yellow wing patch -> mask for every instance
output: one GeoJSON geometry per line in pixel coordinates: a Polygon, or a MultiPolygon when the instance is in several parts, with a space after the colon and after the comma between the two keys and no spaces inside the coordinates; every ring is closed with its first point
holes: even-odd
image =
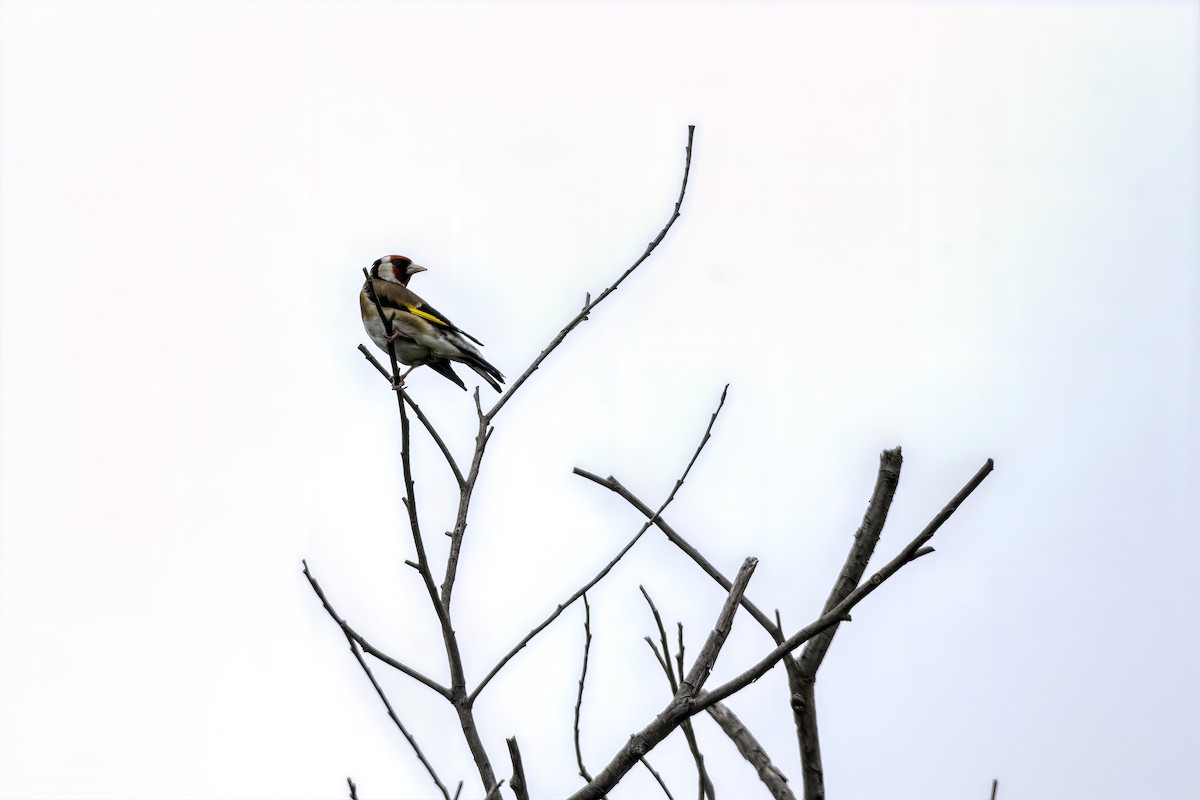
{"type": "Polygon", "coordinates": [[[454,327],[446,320],[441,318],[436,315],[418,307],[407,305],[407,310],[414,315],[428,320],[442,327],[454,327]]]}

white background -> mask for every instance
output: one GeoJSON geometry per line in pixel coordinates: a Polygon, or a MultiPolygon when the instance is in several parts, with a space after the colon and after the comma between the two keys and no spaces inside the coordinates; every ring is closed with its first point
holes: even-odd
{"type": "MultiPolygon", "coordinates": [[[[685,214],[656,254],[559,349],[499,417],[472,511],[454,610],[472,682],[631,537],[641,520],[615,496],[571,474],[573,465],[618,478],[657,507],[691,454],[726,382],[732,386],[714,438],[666,517],[731,576],[747,554],[761,559],[748,595],[797,629],[819,610],[865,508],[882,448],[903,445],[906,465],[877,559],[890,558],[990,456],[997,470],[936,536],[937,553],[907,568],[864,603],[839,633],[817,682],[828,791],[841,798],[983,798],[998,777],[1001,798],[1193,798],[1200,795],[1200,520],[1199,17],[1195,3],[519,4],[4,2],[0,14],[0,790],[4,798],[341,798],[352,775],[364,799],[436,795],[299,571],[305,557],[340,612],[381,648],[444,681],[444,658],[402,525],[396,408],[386,385],[357,352],[359,270],[384,253],[405,253],[430,268],[412,286],[486,344],[485,356],[514,378],[570,316],[634,260],[666,221],[679,186],[687,124],[698,126],[685,214]]],[[[696,654],[724,596],[653,531],[592,595],[592,663],[583,710],[585,759],[593,772],[665,705],[668,689],[641,637],[655,630],[636,586],[644,584],[696,654]]],[[[579,786],[569,734],[582,644],[582,608],[571,608],[480,695],[478,721],[499,775],[510,773],[503,738],[519,736],[535,798],[563,797],[579,786]]],[[[398,711],[449,784],[483,794],[450,709],[426,688],[376,667],[398,711]]],[[[776,670],[731,702],[799,792],[801,776],[782,675],[776,670]]],[[[472,398],[427,369],[408,384],[465,461],[475,431],[472,398]]],[[[454,510],[447,472],[426,439],[415,444],[423,527],[439,563],[454,510]]],[[[697,726],[720,796],[767,796],[754,774],[708,718],[697,726]]],[[[742,614],[711,680],[729,678],[764,653],[769,639],[742,614]]],[[[649,756],[679,798],[693,795],[695,772],[678,735],[649,756]]],[[[664,796],[639,769],[613,797],[664,796]]]]}

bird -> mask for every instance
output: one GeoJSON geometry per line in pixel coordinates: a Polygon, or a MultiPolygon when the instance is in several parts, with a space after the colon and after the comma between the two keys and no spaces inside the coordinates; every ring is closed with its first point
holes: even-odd
{"type": "Polygon", "coordinates": [[[405,256],[391,255],[375,260],[360,293],[360,310],[364,327],[374,343],[388,353],[389,336],[380,309],[391,324],[391,338],[397,359],[410,368],[397,378],[398,384],[416,367],[426,365],[465,390],[466,385],[453,369],[450,362],[456,361],[467,365],[499,393],[505,379],[498,369],[488,362],[471,343],[482,346],[482,342],[459,328],[406,286],[413,275],[427,270],[405,256]]]}

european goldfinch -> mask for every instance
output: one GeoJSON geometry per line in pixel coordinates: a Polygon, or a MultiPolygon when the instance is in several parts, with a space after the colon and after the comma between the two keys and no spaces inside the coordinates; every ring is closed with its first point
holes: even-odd
{"type": "Polygon", "coordinates": [[[360,309],[364,327],[374,343],[386,353],[389,339],[384,322],[379,313],[380,307],[391,323],[392,331],[391,339],[397,359],[411,368],[398,378],[403,378],[418,366],[427,365],[465,390],[466,386],[452,368],[450,361],[457,361],[470,367],[498,392],[505,377],[485,359],[470,342],[483,346],[481,342],[457,327],[444,316],[406,287],[413,274],[427,270],[404,256],[391,255],[374,261],[360,294],[360,309]]]}

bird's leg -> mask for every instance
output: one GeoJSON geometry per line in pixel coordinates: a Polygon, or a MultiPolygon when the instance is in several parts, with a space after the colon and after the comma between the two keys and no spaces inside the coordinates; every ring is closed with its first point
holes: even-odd
{"type": "Polygon", "coordinates": [[[404,388],[404,378],[408,378],[408,373],[412,372],[417,367],[414,364],[401,374],[396,375],[396,377],[391,379],[391,384],[392,390],[399,391],[404,388]]]}
{"type": "Polygon", "coordinates": [[[420,365],[418,364],[411,366],[401,374],[393,378],[392,387],[395,391],[400,391],[404,386],[404,380],[411,371],[420,365]]]}

